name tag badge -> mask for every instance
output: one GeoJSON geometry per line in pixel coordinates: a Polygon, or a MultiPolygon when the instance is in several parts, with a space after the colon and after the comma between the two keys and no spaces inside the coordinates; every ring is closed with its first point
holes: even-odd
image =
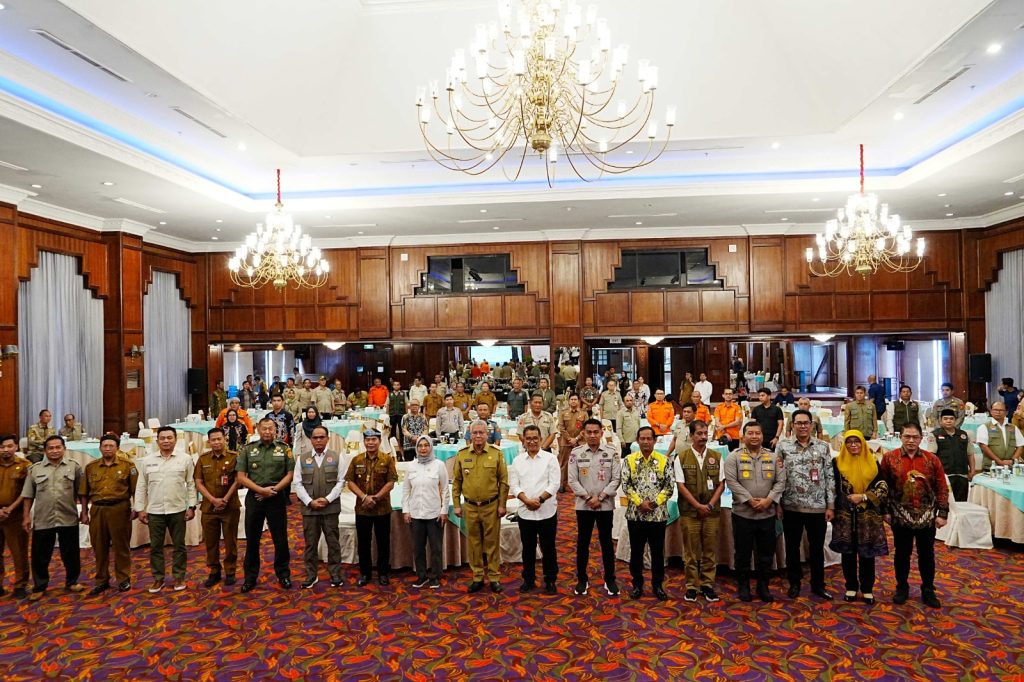
{"type": "Polygon", "coordinates": [[[652,471],[653,472],[649,472],[649,483],[654,484],[658,483],[657,482],[657,477],[656,473],[652,471]]]}
{"type": "Polygon", "coordinates": [[[606,480],[606,471],[603,469],[599,469],[598,474],[598,480],[602,482],[606,480]]]}
{"type": "Polygon", "coordinates": [[[223,486],[227,486],[229,483],[229,479],[228,475],[225,474],[220,477],[220,485],[223,486]]]}
{"type": "Polygon", "coordinates": [[[707,481],[707,487],[709,491],[713,491],[715,488],[715,483],[713,480],[709,479],[707,481]]]}
{"type": "Polygon", "coordinates": [[[811,469],[810,474],[810,478],[812,482],[819,482],[819,472],[816,467],[811,469]]]}
{"type": "Polygon", "coordinates": [[[147,472],[154,472],[158,470],[159,468],[159,464],[157,463],[151,463],[147,464],[147,472]]]}

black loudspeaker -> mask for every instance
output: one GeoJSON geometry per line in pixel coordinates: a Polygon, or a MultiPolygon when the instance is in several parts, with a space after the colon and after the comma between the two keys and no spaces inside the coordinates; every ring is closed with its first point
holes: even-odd
{"type": "Polygon", "coordinates": [[[905,342],[900,340],[894,341],[886,341],[886,350],[891,351],[903,351],[905,348],[905,342]]]}
{"type": "Polygon", "coordinates": [[[992,359],[991,354],[985,353],[969,355],[968,377],[970,382],[980,382],[987,383],[992,381],[992,359]]]}
{"type": "Polygon", "coordinates": [[[205,394],[207,387],[207,370],[203,368],[189,368],[187,374],[188,392],[192,395],[201,395],[205,394]]]}
{"type": "Polygon", "coordinates": [[[296,360],[310,360],[310,350],[308,346],[297,346],[294,351],[294,356],[296,360]]]}

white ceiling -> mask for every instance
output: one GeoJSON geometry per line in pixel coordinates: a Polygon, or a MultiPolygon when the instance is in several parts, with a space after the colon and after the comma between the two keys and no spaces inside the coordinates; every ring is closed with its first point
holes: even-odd
{"type": "Polygon", "coordinates": [[[984,225],[1024,214],[1024,179],[1004,184],[1024,171],[1024,1],[960,0],[936,12],[930,0],[863,0],[857,3],[650,0],[598,3],[616,42],[630,43],[632,59],[649,58],[662,68],[657,102],[680,107],[672,150],[645,171],[588,185],[563,179],[547,190],[538,162],[514,185],[497,173],[474,180],[427,163],[412,105],[416,86],[441,77],[453,49],[467,44],[475,24],[495,18],[495,3],[470,0],[176,0],[4,0],[0,18],[0,161],[29,169],[21,172],[0,165],[0,199],[19,200],[22,209],[113,230],[131,220],[151,240],[203,251],[241,239],[271,202],[274,167],[284,168],[285,205],[323,243],[528,238],[563,235],[802,232],[819,223],[856,188],[856,144],[867,144],[869,185],[912,223],[931,228],[984,225]],[[130,80],[117,81],[31,31],[41,28],[130,80]],[[966,65],[969,70],[920,104],[913,103],[966,65]],[[223,133],[222,138],[173,111],[177,106],[223,133]],[[162,210],[160,214],[114,202],[118,196],[162,210]],[[996,55],[985,52],[993,42],[1003,47],[996,55]]]}

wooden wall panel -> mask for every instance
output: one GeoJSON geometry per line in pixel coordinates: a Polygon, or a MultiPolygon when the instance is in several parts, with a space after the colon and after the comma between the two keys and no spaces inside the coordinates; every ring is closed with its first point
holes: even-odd
{"type": "Polygon", "coordinates": [[[684,292],[680,291],[666,292],[666,322],[671,325],[687,325],[701,322],[701,301],[700,293],[695,291],[684,292]]]}
{"type": "Polygon", "coordinates": [[[437,316],[437,326],[444,329],[469,329],[469,297],[463,296],[452,296],[450,297],[440,297],[436,298],[437,316]]]}
{"type": "Polygon", "coordinates": [[[504,327],[504,309],[501,295],[489,295],[487,296],[474,296],[470,298],[471,328],[476,329],[480,328],[489,329],[499,329],[504,327]]]}
{"type": "Polygon", "coordinates": [[[751,294],[751,331],[771,332],[784,330],[785,322],[785,285],[784,278],[780,276],[785,264],[783,239],[779,237],[755,238],[751,240],[750,272],[751,294]]]}
{"type": "Polygon", "coordinates": [[[358,262],[359,278],[359,318],[358,329],[360,338],[386,338],[390,332],[390,316],[386,285],[389,280],[389,273],[386,249],[361,249],[358,262]]]}
{"type": "MultiPolygon", "coordinates": [[[[665,301],[666,295],[664,291],[634,291],[629,293],[629,323],[636,325],[662,325],[666,324],[665,301]]],[[[626,318],[620,316],[619,321],[624,322],[626,318]]]]}

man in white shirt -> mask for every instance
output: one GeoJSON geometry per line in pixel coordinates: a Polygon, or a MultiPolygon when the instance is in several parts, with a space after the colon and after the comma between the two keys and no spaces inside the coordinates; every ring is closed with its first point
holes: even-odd
{"type": "Polygon", "coordinates": [[[645,414],[647,409],[648,395],[641,389],[649,387],[643,387],[640,380],[633,380],[631,389],[626,393],[626,397],[631,397],[634,405],[641,415],[641,416],[645,414]]]}
{"type": "Polygon", "coordinates": [[[163,590],[165,577],[164,539],[166,531],[170,531],[172,546],[172,570],[174,591],[186,590],[187,551],[185,543],[186,523],[194,518],[197,498],[194,476],[194,463],[190,455],[176,450],[177,434],[173,427],[163,426],[157,430],[158,453],[142,458],[138,463],[138,481],[136,489],[134,508],[141,523],[148,524],[150,532],[150,563],[154,581],[148,591],[152,594],[163,590]]]}
{"type": "Polygon", "coordinates": [[[301,509],[304,538],[303,558],[307,575],[301,589],[309,589],[318,582],[318,546],[321,535],[325,536],[328,552],[328,567],[331,587],[339,587],[343,585],[338,517],[340,513],[340,496],[345,486],[344,474],[347,470],[347,465],[336,452],[327,448],[328,430],[323,426],[317,426],[311,432],[312,453],[296,457],[294,476],[296,498],[303,504],[301,509]]]}
{"type": "Polygon", "coordinates": [[[414,400],[422,404],[428,393],[428,387],[424,385],[419,377],[415,377],[413,384],[409,389],[408,394],[410,402],[414,400]]]}
{"type": "Polygon", "coordinates": [[[557,501],[556,494],[560,485],[561,475],[557,459],[551,452],[541,449],[541,431],[536,425],[524,426],[521,436],[525,450],[516,457],[509,469],[510,491],[522,504],[518,512],[518,522],[522,539],[523,581],[519,592],[526,593],[535,588],[536,552],[538,537],[541,546],[545,593],[557,594],[556,582],[558,571],[557,552],[555,543],[557,528],[557,501]]]}
{"type": "Polygon", "coordinates": [[[694,384],[694,392],[699,392],[702,397],[706,397],[710,401],[713,394],[713,387],[710,381],[708,381],[706,373],[702,372],[699,375],[699,381],[694,384]]]}
{"type": "Polygon", "coordinates": [[[1012,424],[1007,418],[1007,410],[1004,402],[994,402],[990,409],[991,417],[987,423],[978,427],[976,434],[976,441],[984,456],[983,471],[988,472],[992,465],[1011,466],[1015,460],[1020,461],[1024,455],[1024,437],[1018,427],[1012,424]]]}

